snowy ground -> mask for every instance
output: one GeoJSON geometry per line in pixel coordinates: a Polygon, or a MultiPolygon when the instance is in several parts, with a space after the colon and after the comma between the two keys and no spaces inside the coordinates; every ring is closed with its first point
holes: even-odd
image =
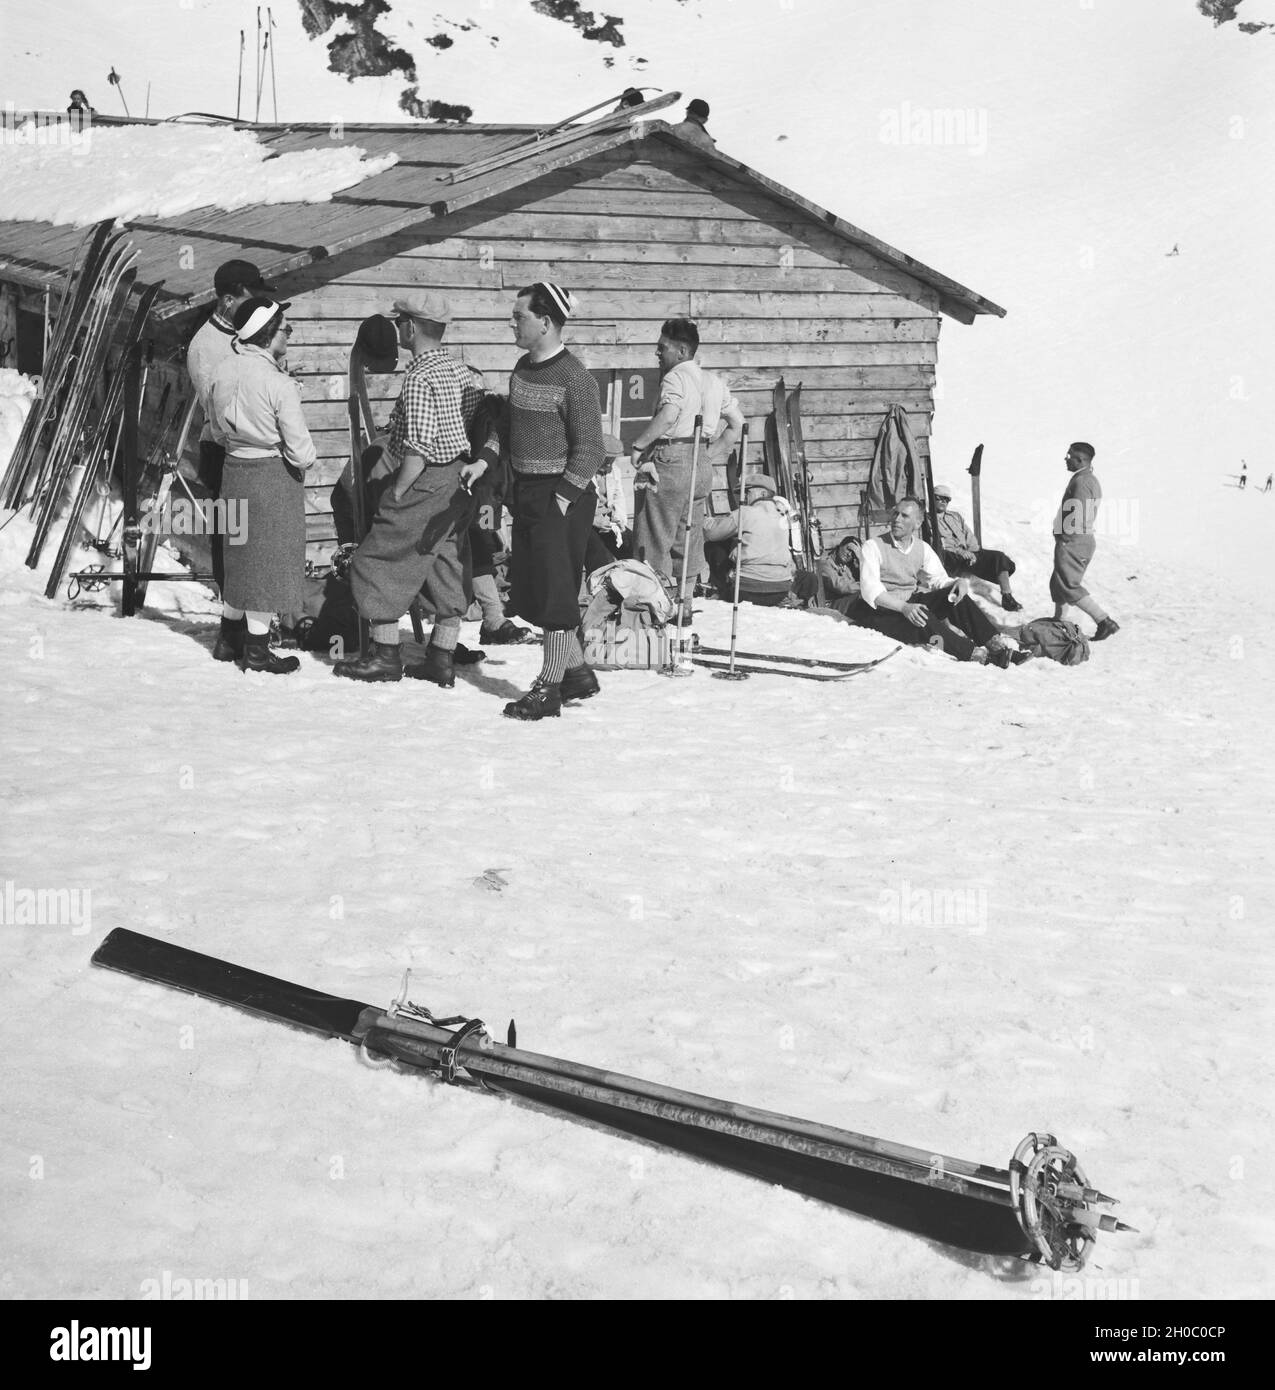
{"type": "MultiPolygon", "coordinates": [[[[1055,1131],[1141,1234],[1103,1237],[1085,1291],[1148,1299],[1258,1296],[1269,1284],[1275,1234],[1264,1144],[1270,1133],[1271,722],[1273,596],[1258,572],[1275,518],[1275,496],[1220,487],[1199,497],[1191,519],[1217,559],[1194,580],[1181,569],[1184,540],[1146,499],[1139,534],[1101,545],[1091,580],[1124,627],[1086,666],[983,670],[912,652],[845,685],[604,674],[603,696],[543,725],[511,726],[498,710],[537,670],[536,649],[496,652],[448,693],[416,683],[369,689],[337,681],[316,657],[285,681],[212,663],[212,606],[183,585],[166,589],[167,610],[124,622],[90,595],[81,607],[42,599],[42,579],[23,568],[26,516],[0,530],[0,707],[5,828],[0,882],[92,893],[77,921],[0,929],[5,986],[1,1296],[141,1297],[151,1279],[233,1279],[245,1297],[1076,1298],[1079,1285],[1034,1270],[1007,1270],[735,1175],[572,1123],[363,1064],[352,1050],[87,965],[104,934],[122,925],[335,993],[385,1003],[410,963],[418,1002],[517,1024],[523,1046],[999,1165],[1029,1128],[1055,1131]],[[962,893],[965,920],[930,921],[962,893]]],[[[742,646],[861,658],[885,649],[883,639],[807,614],[745,610],[742,646]]],[[[1026,617],[1046,613],[1047,546],[1030,498],[989,506],[989,540],[1018,556],[1026,617]]],[[[705,603],[704,639],[726,639],[730,609],[705,603]]]]}

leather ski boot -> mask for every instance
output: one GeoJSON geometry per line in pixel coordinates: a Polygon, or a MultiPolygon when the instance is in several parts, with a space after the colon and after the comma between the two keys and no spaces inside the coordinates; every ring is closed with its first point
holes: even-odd
{"type": "Polygon", "coordinates": [[[566,669],[560,688],[562,701],[587,699],[600,692],[600,684],[593,670],[586,663],[566,669]]]}
{"type": "Polygon", "coordinates": [[[213,649],[213,660],[220,662],[230,662],[239,660],[243,655],[246,632],[246,618],[228,619],[222,616],[219,634],[213,649]]]}
{"type": "Polygon", "coordinates": [[[255,671],[273,675],[280,675],[293,673],[300,668],[300,660],[296,657],[278,657],[268,646],[268,634],[255,634],[248,632],[245,637],[242,655],[235,662],[241,671],[255,671]]]}
{"type": "Polygon", "coordinates": [[[427,680],[445,689],[453,688],[455,684],[454,663],[454,655],[452,651],[436,647],[432,643],[426,647],[425,656],[422,662],[409,665],[405,668],[405,674],[414,679],[427,680]]]}
{"type": "Polygon", "coordinates": [[[499,627],[493,629],[483,626],[480,630],[480,643],[492,645],[514,645],[534,642],[536,638],[533,632],[516,624],[506,618],[499,627]]]}
{"type": "Polygon", "coordinates": [[[560,685],[537,680],[529,691],[519,699],[505,705],[502,712],[505,717],[523,721],[535,721],[548,717],[560,717],[562,706],[562,693],[560,685]]]}
{"type": "Polygon", "coordinates": [[[334,664],[333,671],[336,676],[367,682],[396,682],[401,680],[403,672],[400,649],[397,643],[381,643],[372,641],[366,657],[348,659],[334,664]]]}

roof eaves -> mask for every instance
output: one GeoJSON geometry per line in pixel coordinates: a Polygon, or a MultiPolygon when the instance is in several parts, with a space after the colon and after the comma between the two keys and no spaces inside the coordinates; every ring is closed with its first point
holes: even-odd
{"type": "Polygon", "coordinates": [[[1005,317],[1005,309],[912,257],[735,159],[680,135],[665,121],[648,122],[648,134],[675,144],[706,162],[744,177],[778,200],[796,208],[852,243],[870,251],[892,265],[938,290],[941,310],[960,321],[970,323],[979,313],[1005,317]]]}
{"type": "MultiPolygon", "coordinates": [[[[439,185],[440,192],[445,189],[450,196],[406,209],[367,230],[329,244],[309,247],[261,264],[261,272],[267,280],[290,273],[420,223],[440,219],[594,155],[643,138],[645,131],[640,124],[596,135],[591,138],[543,153],[539,159],[533,146],[528,152],[528,159],[507,164],[494,173],[467,182],[439,185]]],[[[212,302],[216,293],[210,289],[164,304],[155,311],[155,317],[166,320],[212,302]]],[[[151,224],[158,231],[162,224],[151,224]]]]}

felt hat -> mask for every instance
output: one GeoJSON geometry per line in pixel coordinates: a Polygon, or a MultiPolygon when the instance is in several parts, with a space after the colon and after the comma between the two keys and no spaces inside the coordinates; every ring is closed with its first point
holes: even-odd
{"type": "Polygon", "coordinates": [[[776,493],[776,487],[774,481],[769,475],[762,473],[757,473],[749,476],[746,481],[744,487],[745,494],[754,490],[760,490],[773,497],[776,493]]]}
{"type": "Polygon", "coordinates": [[[450,323],[452,318],[452,311],[449,303],[443,296],[430,292],[395,299],[393,306],[395,315],[446,325],[450,323]]]}

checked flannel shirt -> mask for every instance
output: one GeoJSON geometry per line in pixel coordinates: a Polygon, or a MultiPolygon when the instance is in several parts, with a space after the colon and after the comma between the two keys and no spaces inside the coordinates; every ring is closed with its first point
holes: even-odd
{"type": "Polygon", "coordinates": [[[399,463],[407,453],[419,453],[428,466],[440,466],[469,451],[468,425],[483,397],[469,369],[443,349],[430,349],[416,356],[406,369],[400,394],[389,420],[388,450],[399,463]]]}

